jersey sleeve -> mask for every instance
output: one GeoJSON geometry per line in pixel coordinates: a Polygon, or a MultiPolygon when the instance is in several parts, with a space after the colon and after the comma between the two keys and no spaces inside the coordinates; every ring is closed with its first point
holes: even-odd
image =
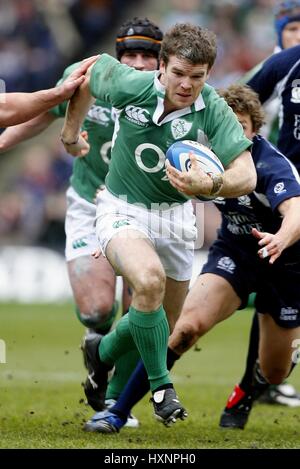
{"type": "Polygon", "coordinates": [[[224,99],[222,98],[210,87],[210,94],[206,111],[206,123],[205,121],[206,130],[212,149],[222,162],[225,167],[244,151],[251,149],[252,142],[245,137],[243,129],[232,109],[228,106],[224,99]]]}
{"type": "MultiPolygon", "coordinates": [[[[91,94],[96,98],[110,103],[114,107],[119,109],[122,108],[128,104],[142,92],[144,82],[142,77],[145,76],[143,72],[138,71],[121,63],[107,54],[103,54],[94,65],[91,72],[90,85],[91,94]]],[[[144,72],[149,74],[151,72],[144,72]]]]}
{"type": "Polygon", "coordinates": [[[265,195],[273,211],[275,211],[283,201],[296,196],[300,196],[300,179],[297,170],[291,162],[267,141],[263,140],[263,151],[260,152],[260,156],[256,162],[256,166],[258,181],[256,192],[261,193],[265,195]]]}
{"type": "Polygon", "coordinates": [[[300,46],[296,46],[282,51],[273,55],[263,63],[263,65],[259,70],[247,83],[254,91],[258,93],[261,102],[264,103],[272,96],[276,88],[276,85],[280,83],[289,73],[295,63],[299,60],[300,54],[300,46]]]}

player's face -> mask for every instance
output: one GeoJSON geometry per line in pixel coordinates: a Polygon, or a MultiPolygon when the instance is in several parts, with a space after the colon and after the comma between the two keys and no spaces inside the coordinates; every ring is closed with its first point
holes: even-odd
{"type": "Polygon", "coordinates": [[[208,64],[199,64],[195,65],[184,59],[178,58],[174,55],[170,57],[167,66],[161,61],[160,68],[161,74],[160,79],[161,83],[166,87],[165,105],[170,111],[187,107],[192,105],[200,94],[209,75],[208,64]]]}
{"type": "Polygon", "coordinates": [[[121,57],[120,62],[141,71],[151,71],[156,70],[158,66],[157,58],[151,51],[126,50],[121,57]]]}
{"type": "Polygon", "coordinates": [[[244,131],[245,136],[249,139],[252,140],[255,135],[255,133],[253,130],[253,125],[249,114],[245,114],[237,112],[236,111],[236,115],[238,119],[238,120],[242,126],[244,131]]]}
{"type": "Polygon", "coordinates": [[[282,44],[284,49],[289,49],[287,48],[293,47],[300,44],[300,21],[294,21],[289,23],[285,26],[285,27],[282,32],[282,44]]]}

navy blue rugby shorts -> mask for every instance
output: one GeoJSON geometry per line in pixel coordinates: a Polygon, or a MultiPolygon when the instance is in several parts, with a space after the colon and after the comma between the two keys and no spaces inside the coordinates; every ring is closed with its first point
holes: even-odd
{"type": "Polygon", "coordinates": [[[210,248],[207,261],[203,267],[201,273],[213,273],[226,279],[234,289],[241,301],[240,309],[246,308],[248,301],[249,293],[256,292],[255,305],[258,312],[262,314],[267,313],[271,315],[276,323],[281,327],[286,328],[295,328],[300,326],[300,262],[296,261],[291,263],[283,262],[279,259],[272,265],[268,264],[268,259],[261,260],[253,250],[248,250],[239,248],[238,242],[230,244],[221,239],[217,239],[210,248]]]}

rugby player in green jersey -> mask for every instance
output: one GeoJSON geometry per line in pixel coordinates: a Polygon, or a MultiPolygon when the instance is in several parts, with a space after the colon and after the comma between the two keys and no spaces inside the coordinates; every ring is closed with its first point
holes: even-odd
{"type": "MultiPolygon", "coordinates": [[[[102,256],[96,261],[90,256],[97,245],[94,224],[96,213],[95,199],[97,192],[103,187],[110,159],[110,151],[115,119],[111,104],[98,98],[88,111],[82,126],[84,138],[88,138],[90,149],[85,158],[79,158],[74,161],[70,187],[67,192],[66,237],[66,255],[69,277],[75,299],[77,316],[92,334],[105,334],[110,328],[114,320],[117,309],[115,301],[115,289],[116,279],[114,271],[106,259],[102,256]]],[[[116,55],[121,62],[142,71],[156,70],[158,66],[158,55],[163,34],[157,26],[146,18],[133,18],[122,25],[117,35],[116,44],[116,55]]],[[[64,117],[67,106],[67,101],[52,110],[24,124],[7,129],[0,137],[0,152],[11,148],[19,142],[38,134],[59,117],[64,117]]],[[[106,404],[117,398],[137,362],[138,354],[133,350],[122,356],[116,365],[116,369],[107,391],[106,404]]],[[[101,410],[103,405],[98,392],[97,376],[89,376],[85,384],[85,392],[89,403],[94,410],[101,410]]],[[[124,286],[123,299],[123,310],[127,310],[130,303],[128,288],[124,286]]],[[[62,83],[78,65],[74,64],[66,69],[62,78],[62,83]]],[[[128,425],[136,426],[138,421],[128,418],[128,425]]]]}
{"type": "Polygon", "coordinates": [[[5,93],[5,86],[1,87],[6,84],[0,80],[0,127],[7,127],[19,124],[33,118],[41,113],[50,109],[54,106],[70,98],[73,94],[79,85],[83,82],[85,73],[91,64],[96,60],[96,56],[85,60],[80,65],[68,78],[64,83],[57,87],[45,90],[41,90],[33,93],[5,93]]]}
{"type": "Polygon", "coordinates": [[[160,57],[160,70],[156,72],[139,72],[122,64],[104,53],[93,67],[77,94],[70,102],[62,134],[62,139],[68,151],[75,156],[84,156],[89,150],[89,143],[79,134],[82,121],[93,100],[91,96],[107,101],[117,109],[110,168],[105,182],[107,187],[97,196],[97,216],[96,229],[101,248],[114,269],[125,278],[133,291],[132,302],[128,313],[118,322],[116,329],[100,339],[86,341],[86,352],[94,366],[89,372],[103,379],[102,392],[106,389],[107,373],[117,359],[129,350],[138,349],[148,374],[156,418],[168,425],[188,415],[176,396],[166,365],[166,357],[168,337],[182,308],[191,275],[193,256],[193,246],[196,233],[191,202],[186,195],[173,188],[165,174],[165,152],[172,143],[181,139],[201,140],[209,143],[226,168],[222,177],[212,178],[196,167],[189,173],[195,183],[191,189],[191,193],[235,197],[252,191],[256,183],[256,174],[249,150],[251,143],[246,137],[232,110],[206,81],[216,56],[216,39],[214,34],[199,27],[188,24],[178,24],[169,30],[163,39],[160,57]]]}

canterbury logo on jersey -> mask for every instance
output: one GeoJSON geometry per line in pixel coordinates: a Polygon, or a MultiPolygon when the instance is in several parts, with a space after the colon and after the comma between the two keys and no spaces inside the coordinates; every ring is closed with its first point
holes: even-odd
{"type": "Polygon", "coordinates": [[[125,109],[125,118],[131,122],[144,127],[148,126],[149,122],[149,118],[145,115],[150,115],[150,114],[147,110],[137,106],[132,105],[128,105],[125,109]]]}
{"type": "Polygon", "coordinates": [[[109,125],[109,124],[112,120],[113,122],[112,109],[108,107],[108,108],[96,105],[92,105],[92,106],[89,110],[87,115],[87,119],[91,121],[96,122],[100,124],[105,126],[109,125]]]}

